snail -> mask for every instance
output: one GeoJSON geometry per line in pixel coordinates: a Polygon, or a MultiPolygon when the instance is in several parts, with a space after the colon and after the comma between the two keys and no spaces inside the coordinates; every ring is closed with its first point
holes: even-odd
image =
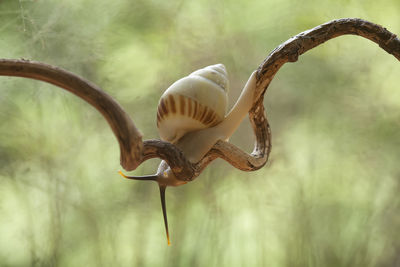
{"type": "Polygon", "coordinates": [[[168,142],[175,143],[186,133],[214,126],[224,119],[227,107],[227,94],[229,89],[229,85],[225,67],[221,64],[217,64],[200,69],[181,79],[172,84],[163,94],[159,102],[157,116],[157,125],[161,139],[168,142]]]}
{"type": "MultiPolygon", "coordinates": [[[[252,106],[256,84],[256,71],[253,72],[246,84],[238,100],[226,116],[227,104],[227,96],[229,89],[229,83],[225,66],[221,64],[216,64],[198,70],[172,84],[160,98],[157,114],[157,125],[160,137],[164,141],[175,144],[183,153],[190,162],[195,163],[201,160],[218,140],[227,140],[236,130],[249,111],[252,106]]],[[[156,174],[147,176],[127,176],[119,172],[124,178],[138,180],[147,180],[156,181],[159,186],[162,209],[168,245],[170,245],[170,241],[166,211],[165,194],[166,187],[183,185],[187,183],[176,178],[166,162],[162,161],[159,166],[156,174]]]]}

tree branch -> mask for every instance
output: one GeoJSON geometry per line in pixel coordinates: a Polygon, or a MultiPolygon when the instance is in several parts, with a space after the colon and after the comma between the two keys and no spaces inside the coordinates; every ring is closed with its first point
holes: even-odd
{"type": "Polygon", "coordinates": [[[264,94],[269,84],[282,65],[288,62],[296,62],[299,56],[311,49],[331,39],[344,35],[357,35],[370,40],[376,43],[387,52],[400,60],[400,41],[397,36],[381,26],[358,18],[346,18],[331,21],[301,33],[291,38],[272,51],[259,67],[257,71],[257,83],[259,90],[257,97],[264,94]]]}
{"type": "Polygon", "coordinates": [[[210,151],[194,168],[201,170],[215,158],[220,157],[227,161],[235,167],[245,171],[251,171],[256,170],[264,166],[268,159],[271,148],[271,134],[270,129],[266,115],[264,111],[263,102],[264,95],[270,83],[282,65],[288,62],[296,62],[299,56],[311,49],[329,40],[339,36],[348,34],[357,35],[368,39],[376,43],[387,52],[400,60],[400,41],[397,36],[381,26],[361,19],[353,18],[345,18],[331,21],[301,33],[291,38],[273,50],[267,58],[262,63],[257,70],[257,85],[256,94],[253,107],[249,112],[249,116],[253,130],[256,136],[256,143],[251,156],[226,142],[220,141],[210,151]]]}
{"type": "Polygon", "coordinates": [[[210,162],[219,157],[227,161],[236,168],[246,171],[257,170],[266,164],[271,150],[271,133],[263,103],[264,94],[275,75],[284,63],[297,61],[298,57],[307,51],[333,38],[346,34],[359,35],[376,43],[387,52],[400,60],[400,41],[395,35],[379,25],[360,19],[351,19],[347,18],[331,21],[299,34],[289,39],[274,50],[270,54],[262,63],[257,70],[257,87],[253,106],[249,113],[249,117],[256,137],[255,147],[251,154],[244,152],[235,146],[225,141],[218,141],[202,160],[197,163],[190,163],[178,148],[172,144],[158,140],[149,140],[142,142],[141,135],[128,115],[114,99],[95,85],[65,70],[41,63],[22,60],[0,60],[0,75],[25,77],[48,82],[65,89],[73,93],[95,107],[106,119],[113,131],[119,143],[121,152],[121,165],[127,170],[133,170],[145,160],[156,157],[165,160],[179,180],[190,181],[197,177],[210,162]]]}
{"type": "Polygon", "coordinates": [[[120,149],[120,155],[121,165],[127,170],[134,170],[141,164],[143,155],[142,154],[143,147],[142,140],[142,136],[127,113],[123,109],[114,99],[94,84],[70,72],[47,64],[25,60],[20,60],[0,59],[0,75],[7,76],[15,76],[35,79],[50,83],[66,90],[76,95],[84,100],[97,109],[104,117],[107,121],[115,135],[119,143],[120,149]]]}

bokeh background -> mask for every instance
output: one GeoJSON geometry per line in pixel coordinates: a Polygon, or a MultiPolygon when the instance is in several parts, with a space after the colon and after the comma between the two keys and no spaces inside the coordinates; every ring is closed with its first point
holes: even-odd
{"type": "MultiPolygon", "coordinates": [[[[273,133],[273,148],[269,162],[263,169],[250,173],[240,172],[219,159],[210,165],[198,179],[184,186],[166,190],[172,246],[167,247],[157,187],[153,182],[124,181],[116,172],[120,170],[118,145],[108,125],[96,110],[68,92],[42,82],[20,78],[0,77],[0,266],[400,266],[400,63],[372,42],[357,36],[345,36],[330,41],[302,55],[297,63],[284,65],[270,85],[265,101],[273,133]]],[[[155,122],[158,99],[164,90],[174,81],[201,67],[220,62],[225,64],[229,72],[231,85],[230,106],[234,103],[249,75],[276,46],[302,31],[336,18],[359,17],[382,25],[395,33],[400,33],[400,1],[350,0],[323,1],[305,0],[196,0],[0,0],[0,58],[22,58],[40,61],[62,67],[96,83],[111,95],[130,113],[146,139],[158,137],[155,122]]],[[[247,119],[230,141],[251,152],[254,139],[247,119]]],[[[154,173],[159,161],[151,160],[132,173],[138,175],[154,173]]]]}

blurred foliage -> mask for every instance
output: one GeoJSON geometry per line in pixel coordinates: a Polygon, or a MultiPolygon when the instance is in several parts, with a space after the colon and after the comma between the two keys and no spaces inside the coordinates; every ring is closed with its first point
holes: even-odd
{"type": "MultiPolygon", "coordinates": [[[[273,131],[273,148],[270,162],[258,172],[244,173],[219,160],[209,166],[197,180],[185,186],[166,190],[172,245],[167,247],[156,184],[125,181],[116,173],[120,168],[118,145],[105,121],[98,112],[76,97],[53,86],[38,81],[0,76],[0,266],[353,266],[400,266],[400,137],[400,63],[369,40],[353,36],[346,36],[332,40],[302,56],[297,63],[285,65],[276,76],[267,93],[265,102],[273,131]]],[[[200,67],[221,62],[226,65],[230,74],[232,105],[249,75],[275,47],[295,34],[336,18],[359,17],[382,25],[395,33],[400,33],[400,1],[346,0],[329,1],[261,0],[182,1],[142,0],[0,0],[0,58],[27,58],[63,67],[96,83],[118,100],[132,116],[146,138],[157,138],[155,115],[159,96],[172,82],[200,67]]],[[[254,140],[247,120],[230,141],[250,151],[254,140]]],[[[154,172],[158,161],[144,163],[134,174],[140,175],[154,172]]]]}

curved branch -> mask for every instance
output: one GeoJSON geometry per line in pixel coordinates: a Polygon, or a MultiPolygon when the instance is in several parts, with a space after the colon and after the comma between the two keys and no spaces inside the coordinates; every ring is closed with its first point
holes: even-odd
{"type": "Polygon", "coordinates": [[[0,75],[5,76],[15,76],[35,79],[47,82],[62,88],[74,94],[83,99],[97,109],[104,117],[107,121],[115,135],[119,143],[121,164],[126,170],[134,170],[142,161],[142,136],[127,113],[123,109],[113,98],[92,83],[66,70],[42,63],[25,60],[18,60],[0,59],[0,75]]]}
{"type": "Polygon", "coordinates": [[[400,60],[400,41],[397,36],[381,26],[358,18],[346,18],[331,21],[301,33],[291,38],[273,50],[267,58],[262,63],[257,70],[257,85],[256,94],[253,107],[249,112],[249,116],[253,130],[256,136],[256,142],[252,154],[246,153],[234,146],[226,142],[220,141],[210,151],[195,167],[198,170],[202,170],[214,159],[220,157],[227,161],[236,168],[246,171],[251,171],[259,169],[266,164],[271,150],[271,133],[267,118],[264,110],[263,101],[264,95],[270,83],[282,65],[288,62],[293,62],[297,61],[298,57],[313,48],[329,40],[339,36],[348,34],[361,36],[370,40],[376,43],[387,52],[400,60]]]}
{"type": "Polygon", "coordinates": [[[121,166],[128,171],[136,169],[142,162],[148,159],[157,157],[165,160],[178,178],[185,179],[188,177],[194,177],[195,169],[194,165],[188,161],[180,150],[170,143],[159,140],[148,140],[143,143],[141,134],[130,117],[118,103],[109,95],[94,84],[74,74],[63,69],[39,62],[24,60],[0,59],[0,76],[12,76],[29,78],[47,82],[62,88],[72,93],[81,98],[97,109],[106,119],[114,133],[119,143],[121,166]]]}
{"type": "Polygon", "coordinates": [[[377,43],[380,47],[400,60],[400,41],[395,35],[379,25],[360,19],[341,19],[332,21],[296,35],[275,49],[270,54],[262,63],[257,70],[257,87],[253,106],[249,113],[249,117],[256,137],[256,143],[253,151],[250,155],[229,143],[219,140],[199,163],[190,163],[177,147],[169,143],[158,140],[147,140],[142,144],[141,135],[130,118],[117,102],[95,85],[65,70],[41,63],[21,60],[0,60],[0,75],[16,76],[31,78],[48,82],[63,88],[82,98],[101,112],[110,125],[120,145],[121,153],[121,165],[127,170],[133,170],[145,160],[156,157],[164,159],[173,171],[177,179],[189,181],[197,177],[210,162],[219,157],[227,161],[236,168],[246,171],[257,170],[266,164],[271,150],[271,133],[263,103],[264,94],[273,78],[283,64],[287,62],[295,62],[301,54],[333,38],[347,34],[358,35],[377,43]]]}
{"type": "Polygon", "coordinates": [[[264,94],[269,84],[282,65],[288,62],[296,62],[299,56],[311,49],[331,39],[344,35],[357,35],[370,40],[376,43],[387,52],[400,60],[400,41],[397,36],[381,26],[358,18],[346,18],[334,20],[318,26],[312,29],[303,32],[291,38],[272,51],[259,67],[257,71],[257,84],[259,89],[257,98],[264,94]]]}

